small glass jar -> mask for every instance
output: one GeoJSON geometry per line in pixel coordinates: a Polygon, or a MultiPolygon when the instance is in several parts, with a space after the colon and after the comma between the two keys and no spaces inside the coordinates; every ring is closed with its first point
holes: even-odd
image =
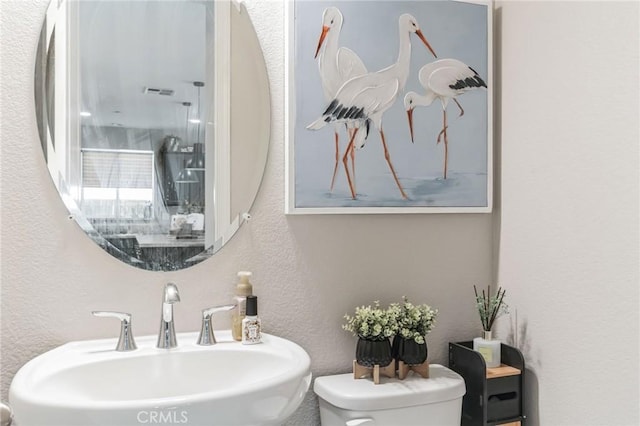
{"type": "Polygon", "coordinates": [[[473,341],[473,350],[479,352],[484,358],[487,368],[499,367],[501,364],[501,341],[492,339],[492,333],[490,329],[489,331],[483,331],[483,337],[476,337],[473,341]]]}

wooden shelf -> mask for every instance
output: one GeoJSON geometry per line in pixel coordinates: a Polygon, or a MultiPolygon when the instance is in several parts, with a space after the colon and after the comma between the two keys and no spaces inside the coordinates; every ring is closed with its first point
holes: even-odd
{"type": "Polygon", "coordinates": [[[499,367],[489,368],[486,369],[486,378],[491,379],[500,377],[504,377],[517,375],[521,375],[521,370],[505,364],[501,364],[499,367]]]}

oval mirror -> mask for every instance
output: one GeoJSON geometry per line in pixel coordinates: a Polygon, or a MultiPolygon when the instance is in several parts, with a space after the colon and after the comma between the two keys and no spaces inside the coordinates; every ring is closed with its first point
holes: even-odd
{"type": "Polygon", "coordinates": [[[133,266],[144,269],[165,271],[186,268],[208,258],[223,246],[249,217],[249,210],[258,191],[266,163],[270,132],[270,99],[266,67],[257,37],[244,5],[233,2],[193,0],[90,0],[52,0],[41,31],[36,63],[35,82],[36,111],[42,147],[52,179],[71,216],[87,234],[108,253],[133,266]]]}

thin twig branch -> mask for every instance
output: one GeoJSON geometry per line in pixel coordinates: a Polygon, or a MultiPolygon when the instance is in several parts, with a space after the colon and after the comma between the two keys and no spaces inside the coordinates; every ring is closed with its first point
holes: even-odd
{"type": "Polygon", "coordinates": [[[492,314],[492,316],[489,322],[489,329],[491,329],[495,320],[496,319],[503,301],[504,295],[507,292],[503,289],[501,294],[500,292],[500,288],[499,287],[498,294],[498,302],[494,308],[492,314]]]}

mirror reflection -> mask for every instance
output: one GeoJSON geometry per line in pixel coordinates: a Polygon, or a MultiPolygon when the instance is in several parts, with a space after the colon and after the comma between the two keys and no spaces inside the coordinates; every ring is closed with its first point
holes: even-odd
{"type": "MultiPolygon", "coordinates": [[[[269,117],[266,71],[255,33],[232,42],[231,28],[252,28],[245,8],[214,1],[53,1],[42,29],[36,73],[36,100],[42,146],[52,178],[72,215],[90,237],[112,255],[134,266],[154,270],[173,270],[190,266],[205,259],[221,247],[239,227],[256,194],[259,184],[236,179],[233,164],[246,163],[260,171],[260,179],[266,160],[269,128],[261,118],[256,138],[236,142],[231,139],[233,117],[227,112],[236,100],[229,95],[233,86],[230,55],[232,43],[244,43],[245,54],[257,58],[261,65],[233,78],[260,82],[257,105],[252,113],[269,117]],[[230,212],[232,191],[239,191],[248,202],[230,212]],[[231,152],[239,149],[250,157],[231,159],[231,152]]],[[[238,91],[235,96],[242,99],[244,91],[238,91]]]]}

